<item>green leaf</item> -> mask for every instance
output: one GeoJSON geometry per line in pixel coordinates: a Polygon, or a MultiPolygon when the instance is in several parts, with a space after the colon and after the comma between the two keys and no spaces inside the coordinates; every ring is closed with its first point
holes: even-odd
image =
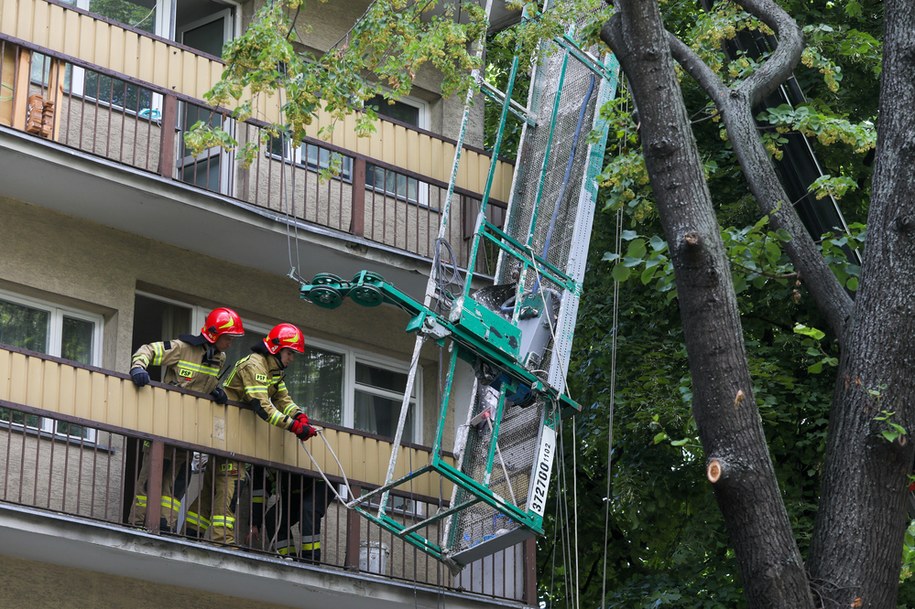
{"type": "Polygon", "coordinates": [[[631,242],[627,250],[626,256],[630,258],[636,258],[640,259],[644,257],[647,251],[644,239],[636,239],[631,242]]]}
{"type": "Polygon", "coordinates": [[[618,264],[613,267],[612,275],[613,279],[619,282],[624,282],[630,277],[631,273],[630,268],[622,264],[618,264]]]}
{"type": "Polygon", "coordinates": [[[653,444],[658,444],[662,442],[668,438],[668,435],[664,432],[663,431],[656,434],[653,439],[653,444]]]}
{"type": "Polygon", "coordinates": [[[651,247],[653,251],[658,252],[664,251],[667,247],[667,243],[658,235],[655,235],[650,238],[649,242],[651,247]]]}
{"type": "Polygon", "coordinates": [[[821,330],[797,323],[793,329],[794,333],[801,335],[810,337],[816,340],[821,340],[825,337],[825,333],[821,330]]]}

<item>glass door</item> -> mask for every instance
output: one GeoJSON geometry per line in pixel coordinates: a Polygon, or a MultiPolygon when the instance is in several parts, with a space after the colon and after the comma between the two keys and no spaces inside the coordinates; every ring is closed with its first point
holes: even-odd
{"type": "MultiPolygon", "coordinates": [[[[177,163],[178,175],[182,181],[222,194],[230,194],[230,177],[231,155],[219,147],[209,148],[194,156],[184,149],[183,139],[179,139],[180,152],[177,163]]],[[[221,57],[224,44],[232,39],[234,31],[234,18],[232,9],[223,9],[185,23],[179,22],[176,27],[176,40],[182,44],[216,57],[221,57]]],[[[180,109],[179,128],[182,133],[188,131],[196,122],[201,121],[213,127],[220,127],[231,134],[233,126],[231,121],[213,113],[209,109],[181,102],[180,109]]],[[[206,5],[219,6],[207,1],[206,5]]]]}

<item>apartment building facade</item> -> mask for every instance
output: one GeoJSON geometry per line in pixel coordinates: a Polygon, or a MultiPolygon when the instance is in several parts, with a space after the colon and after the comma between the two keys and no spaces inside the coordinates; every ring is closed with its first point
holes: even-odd
{"type": "MultiPolygon", "coordinates": [[[[350,121],[337,125],[329,142],[317,137],[322,117],[303,142],[269,140],[248,167],[221,148],[190,154],[182,136],[196,120],[215,121],[241,141],[259,141],[266,121],[234,122],[206,105],[202,96],[221,76],[221,46],[250,23],[260,1],[162,0],[1,0],[0,10],[0,396],[0,607],[237,607],[395,606],[531,606],[536,604],[535,546],[530,540],[455,573],[346,509],[340,498],[384,483],[413,346],[404,312],[390,306],[362,307],[348,300],[331,310],[302,302],[296,280],[328,272],[345,278],[369,269],[419,299],[426,287],[464,103],[437,95],[435,73],[421,74],[411,98],[379,106],[383,116],[373,137],[357,138],[350,121]],[[241,313],[247,332],[228,356],[237,360],[278,321],[294,322],[306,333],[307,351],[286,374],[291,394],[324,429],[325,442],[312,439],[310,457],[287,432],[269,427],[236,403],[222,407],[201,396],[157,384],[137,390],[127,374],[131,354],[139,344],[198,331],[209,309],[226,305],[241,313]],[[272,472],[272,485],[310,489],[324,498],[306,518],[321,520],[321,559],[288,562],[271,551],[269,534],[253,520],[251,490],[239,494],[237,545],[224,546],[159,530],[154,484],[150,492],[150,517],[143,527],[126,523],[144,443],[160,473],[181,454],[236,458],[252,472],[272,472]],[[340,171],[328,180],[319,173],[339,157],[340,171]]],[[[464,266],[491,159],[482,149],[482,102],[474,108],[455,190],[447,238],[459,266],[464,266]]],[[[397,468],[405,473],[429,461],[444,371],[437,347],[429,344],[422,354],[397,468]]],[[[297,18],[304,51],[322,53],[337,43],[369,3],[310,3],[297,18]]],[[[392,497],[389,508],[407,523],[448,507],[450,485],[429,478],[392,497]]],[[[512,165],[497,160],[490,219],[498,224],[511,186],[512,165]]],[[[304,514],[280,524],[301,538],[304,514]]],[[[450,446],[461,417],[453,412],[446,426],[450,446]]],[[[501,8],[497,20],[512,18],[501,8]]]]}

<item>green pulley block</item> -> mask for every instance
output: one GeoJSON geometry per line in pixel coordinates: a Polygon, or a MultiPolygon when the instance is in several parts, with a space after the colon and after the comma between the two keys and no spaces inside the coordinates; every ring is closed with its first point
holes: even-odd
{"type": "Polygon", "coordinates": [[[337,289],[328,286],[316,285],[309,292],[306,297],[313,303],[321,308],[332,309],[337,308],[341,304],[343,299],[340,293],[337,289]]]}
{"type": "Polygon", "coordinates": [[[339,284],[343,283],[342,278],[332,273],[321,272],[315,275],[312,281],[312,285],[316,285],[339,284]]]}
{"type": "Polygon", "coordinates": [[[384,278],[378,274],[370,271],[363,271],[357,274],[352,278],[352,283],[358,283],[367,281],[380,283],[384,282],[384,278]]]}
{"type": "Polygon", "coordinates": [[[363,284],[355,287],[350,290],[349,295],[357,304],[367,307],[374,307],[379,305],[383,302],[384,297],[381,291],[373,285],[363,284]]]}

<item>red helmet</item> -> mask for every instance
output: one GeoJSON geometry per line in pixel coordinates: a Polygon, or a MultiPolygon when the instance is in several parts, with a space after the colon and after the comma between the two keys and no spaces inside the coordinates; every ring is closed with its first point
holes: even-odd
{"type": "Polygon", "coordinates": [[[225,335],[239,337],[244,335],[244,330],[241,319],[238,314],[228,308],[221,307],[213,310],[207,315],[204,325],[201,331],[202,336],[211,344],[215,343],[220,336],[225,335]]]}
{"type": "Polygon", "coordinates": [[[276,355],[281,349],[288,348],[303,355],[305,346],[304,338],[301,332],[295,325],[288,323],[282,323],[275,326],[264,339],[264,344],[270,353],[276,355]]]}

